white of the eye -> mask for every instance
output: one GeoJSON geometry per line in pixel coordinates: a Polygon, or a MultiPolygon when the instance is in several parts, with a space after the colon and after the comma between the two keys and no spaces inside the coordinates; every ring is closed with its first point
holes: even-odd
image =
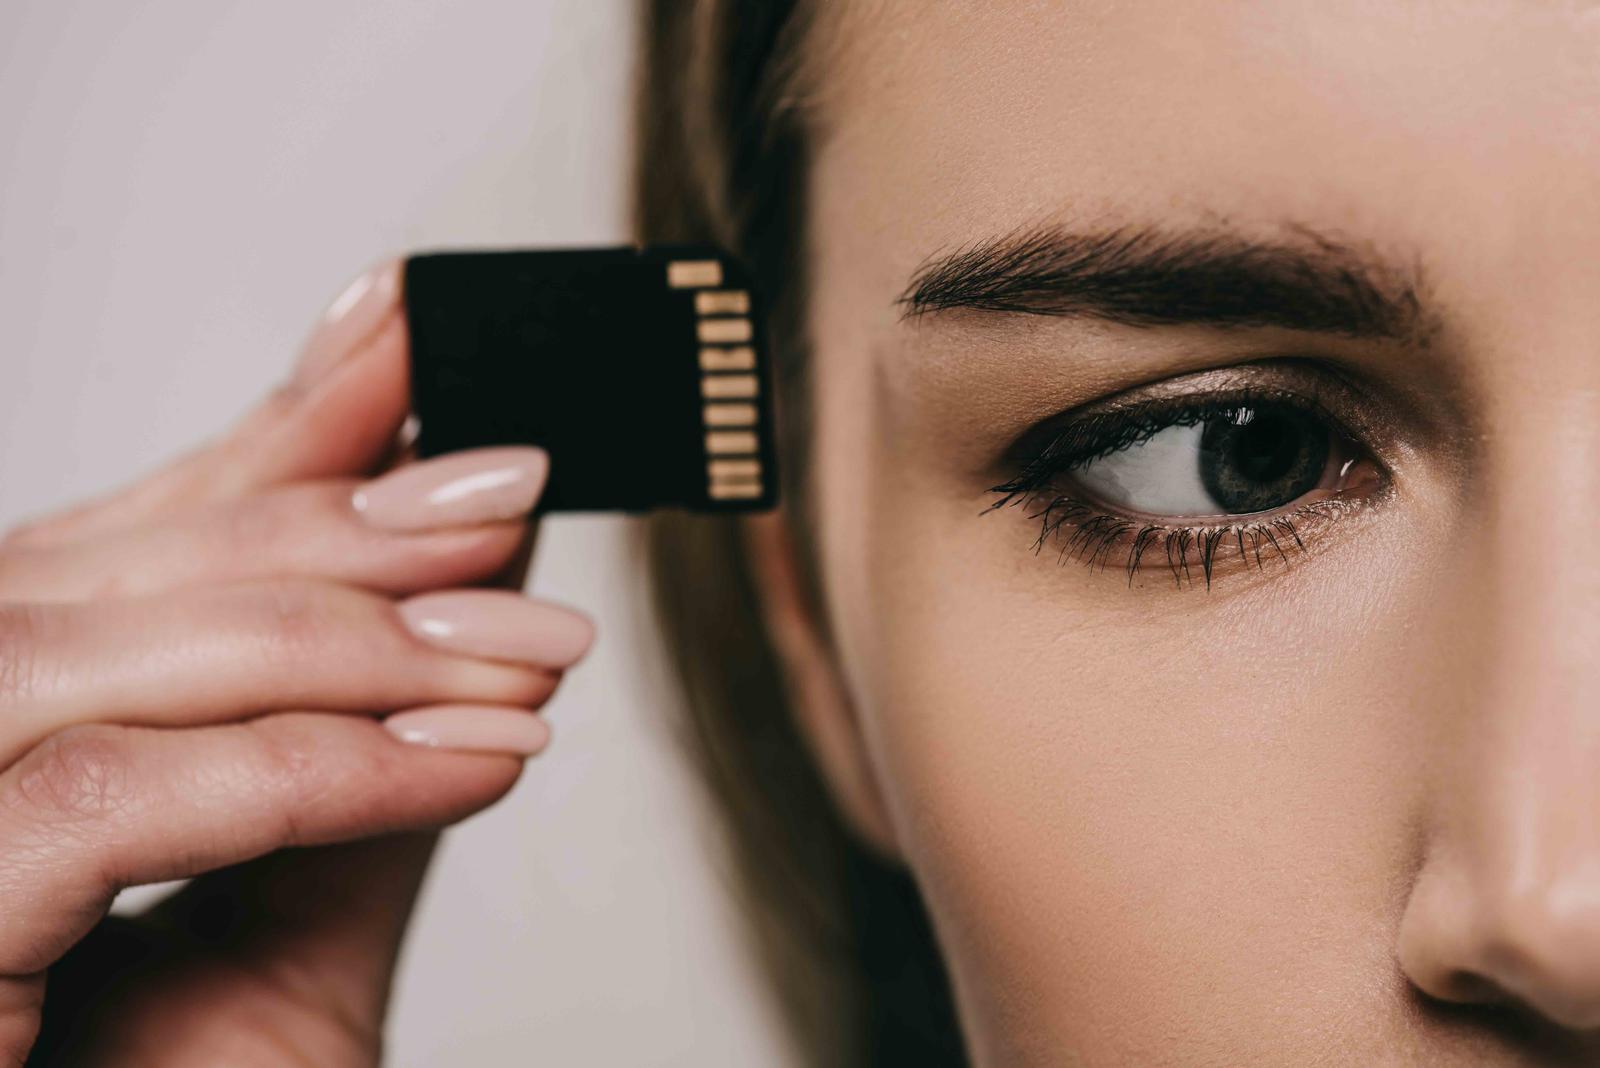
{"type": "Polygon", "coordinates": [[[1084,488],[1105,503],[1156,516],[1191,516],[1223,514],[1224,510],[1206,489],[1200,475],[1200,448],[1204,423],[1191,426],[1178,425],[1162,429],[1145,441],[1095,460],[1074,472],[1073,478],[1084,488]]]}

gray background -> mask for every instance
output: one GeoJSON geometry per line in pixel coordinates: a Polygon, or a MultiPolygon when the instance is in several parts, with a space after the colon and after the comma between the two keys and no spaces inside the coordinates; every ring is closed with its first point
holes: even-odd
{"type": "MultiPolygon", "coordinates": [[[[617,0],[349,2],[209,0],[0,0],[0,526],[119,483],[224,426],[283,374],[310,323],[353,274],[384,255],[430,245],[606,242],[623,238],[631,7],[617,0]]],[[[753,990],[692,794],[664,732],[666,688],[639,612],[639,576],[624,519],[563,518],[544,527],[533,588],[592,612],[602,640],[547,710],[557,738],[506,801],[451,833],[433,870],[406,955],[391,1026],[391,1065],[760,1065],[780,1063],[768,1013],[753,990]]]]}

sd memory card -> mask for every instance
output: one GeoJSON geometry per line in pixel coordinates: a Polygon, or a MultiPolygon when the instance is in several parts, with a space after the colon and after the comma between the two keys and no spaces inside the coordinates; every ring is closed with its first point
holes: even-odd
{"type": "Polygon", "coordinates": [[[410,333],[412,407],[418,424],[417,449],[423,457],[480,446],[532,443],[549,451],[552,470],[538,510],[641,511],[667,506],[714,512],[771,508],[778,497],[769,368],[759,304],[742,267],[725,253],[706,247],[652,246],[596,249],[449,251],[413,255],[404,265],[404,306],[410,333]]]}

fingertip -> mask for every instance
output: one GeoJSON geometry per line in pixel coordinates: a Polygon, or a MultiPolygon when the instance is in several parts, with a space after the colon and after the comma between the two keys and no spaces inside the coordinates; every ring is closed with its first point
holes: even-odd
{"type": "Polygon", "coordinates": [[[328,306],[305,344],[292,376],[292,385],[298,389],[310,389],[327,376],[359,347],[399,305],[402,261],[399,257],[389,257],[378,262],[350,283],[328,306]]]}
{"type": "Polygon", "coordinates": [[[535,446],[496,446],[447,454],[398,468],[357,487],[351,497],[351,506],[368,524],[391,531],[416,531],[519,519],[530,513],[543,492],[549,471],[549,454],[535,446]]]}
{"type": "Polygon", "coordinates": [[[593,642],[595,627],[587,616],[571,608],[528,597],[514,591],[469,589],[424,592],[401,603],[398,610],[404,623],[419,639],[441,648],[468,656],[522,663],[555,670],[567,669],[586,653],[593,642]]]}
{"type": "Polygon", "coordinates": [[[530,711],[497,706],[457,704],[425,707],[394,714],[382,721],[384,728],[403,743],[432,749],[497,754],[525,758],[538,754],[547,746],[551,735],[548,723],[540,716],[530,711]]]}

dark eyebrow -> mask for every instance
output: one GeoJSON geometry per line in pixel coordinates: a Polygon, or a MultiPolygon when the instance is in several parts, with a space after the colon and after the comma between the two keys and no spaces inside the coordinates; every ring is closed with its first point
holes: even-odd
{"type": "Polygon", "coordinates": [[[1419,268],[1407,269],[1367,256],[1305,226],[1291,223],[1287,240],[1258,241],[1224,229],[1176,230],[1131,225],[1087,233],[1051,227],[1024,229],[938,257],[920,268],[899,300],[907,317],[960,308],[994,312],[1092,318],[1133,326],[1272,327],[1424,344],[1431,331],[1417,294],[1422,285],[1419,268]]]}

